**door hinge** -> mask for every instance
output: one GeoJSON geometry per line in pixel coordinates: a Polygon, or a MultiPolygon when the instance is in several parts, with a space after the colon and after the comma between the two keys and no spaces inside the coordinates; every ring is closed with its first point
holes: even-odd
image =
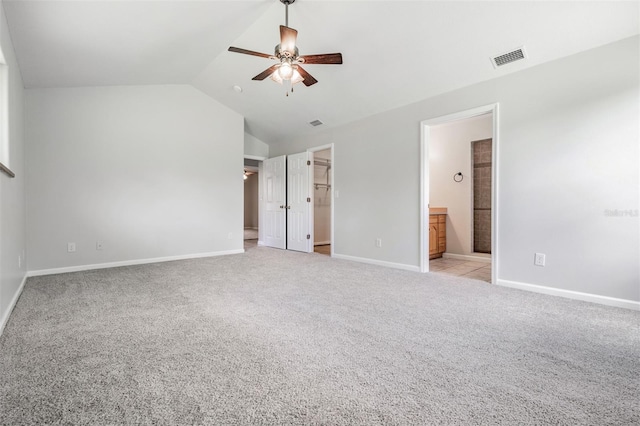
{"type": "Polygon", "coordinates": [[[307,240],[310,240],[310,234],[307,234],[307,240]]]}
{"type": "Polygon", "coordinates": [[[309,196],[307,199],[307,202],[311,203],[309,202],[311,202],[311,198],[309,196]]]}
{"type": "Polygon", "coordinates": [[[309,160],[307,160],[307,165],[310,166],[311,165],[311,161],[309,160]]]}

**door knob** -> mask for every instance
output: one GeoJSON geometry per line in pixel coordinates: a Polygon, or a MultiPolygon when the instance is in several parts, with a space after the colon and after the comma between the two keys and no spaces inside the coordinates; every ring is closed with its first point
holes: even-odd
{"type": "Polygon", "coordinates": [[[280,207],[282,210],[285,206],[284,205],[280,205],[280,207]]]}

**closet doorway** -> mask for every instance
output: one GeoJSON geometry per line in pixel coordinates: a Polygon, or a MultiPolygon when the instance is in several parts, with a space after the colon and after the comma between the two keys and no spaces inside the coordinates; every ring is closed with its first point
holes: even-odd
{"type": "Polygon", "coordinates": [[[334,252],[334,205],[333,194],[334,166],[333,143],[311,149],[297,154],[283,155],[263,160],[260,166],[259,205],[260,228],[258,245],[307,253],[316,252],[331,256],[334,252]]]}
{"type": "Polygon", "coordinates": [[[327,148],[311,152],[313,155],[312,187],[313,209],[313,220],[314,252],[330,256],[332,251],[332,184],[333,180],[332,157],[332,148],[327,148]]]}

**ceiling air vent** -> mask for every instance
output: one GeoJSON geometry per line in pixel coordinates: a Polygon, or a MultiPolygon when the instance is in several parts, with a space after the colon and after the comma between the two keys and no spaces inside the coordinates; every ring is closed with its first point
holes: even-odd
{"type": "Polygon", "coordinates": [[[309,124],[315,127],[324,124],[322,121],[318,120],[313,120],[315,121],[311,121],[309,124]]]}
{"type": "Polygon", "coordinates": [[[516,49],[499,55],[491,58],[491,61],[495,69],[496,68],[517,61],[522,60],[527,58],[527,56],[524,47],[521,47],[516,49]]]}

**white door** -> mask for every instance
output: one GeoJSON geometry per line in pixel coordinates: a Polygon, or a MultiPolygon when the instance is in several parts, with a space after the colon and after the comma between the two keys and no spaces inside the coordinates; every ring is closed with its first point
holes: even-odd
{"type": "Polygon", "coordinates": [[[263,194],[262,194],[264,210],[264,224],[260,224],[263,229],[263,241],[265,246],[283,249],[286,248],[286,171],[286,156],[280,156],[263,161],[263,194]]]}
{"type": "Polygon", "coordinates": [[[310,176],[310,153],[305,152],[299,154],[289,155],[287,159],[287,249],[292,250],[306,252],[312,252],[313,250],[310,227],[310,209],[311,203],[310,176]]]}

